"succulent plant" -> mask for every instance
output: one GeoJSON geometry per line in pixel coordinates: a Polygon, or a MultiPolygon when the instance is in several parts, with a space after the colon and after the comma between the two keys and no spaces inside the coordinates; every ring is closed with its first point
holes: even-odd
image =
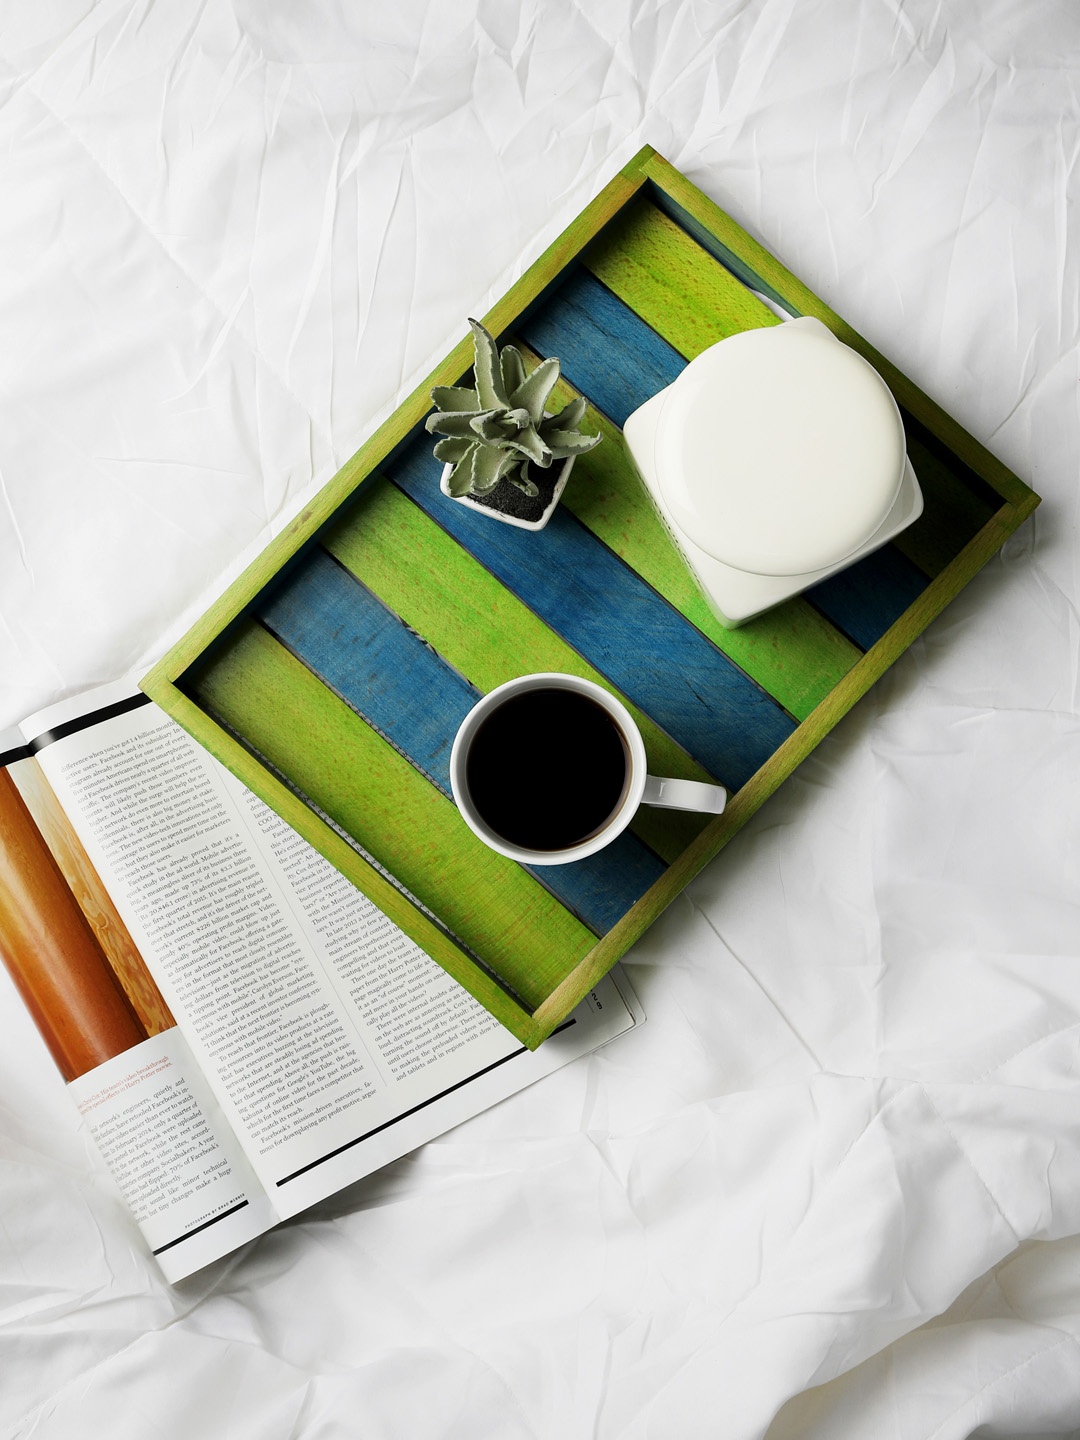
{"type": "Polygon", "coordinates": [[[436,458],[453,466],[447,485],[451,496],[487,495],[504,477],[530,497],[538,494],[538,488],[530,475],[530,465],[546,470],[555,462],[589,451],[600,442],[601,435],[584,435],[578,430],[587,406],[581,397],[570,402],[559,412],[549,416],[544,408],[561,370],[555,357],[544,360],[528,375],[521,353],[511,344],[499,351],[491,334],[478,321],[470,319],[475,346],[474,387],[437,387],[430,392],[436,408],[426,421],[428,431],[446,436],[433,447],[436,458]]]}

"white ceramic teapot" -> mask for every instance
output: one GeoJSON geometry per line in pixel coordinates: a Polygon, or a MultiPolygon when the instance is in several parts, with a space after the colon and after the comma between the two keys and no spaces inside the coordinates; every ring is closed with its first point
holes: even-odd
{"type": "Polygon", "coordinates": [[[902,421],[891,392],[873,367],[814,318],[802,317],[773,327],[742,332],[715,344],[691,362],[674,383],[650,399],[625,421],[626,442],[659,512],[721,622],[730,629],[797,594],[880,547],[918,518],[924,508],[920,488],[907,456],[902,421]]]}

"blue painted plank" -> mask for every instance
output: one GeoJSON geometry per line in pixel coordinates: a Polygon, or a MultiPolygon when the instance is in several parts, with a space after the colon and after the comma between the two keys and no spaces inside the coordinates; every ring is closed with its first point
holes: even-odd
{"type": "Polygon", "coordinates": [[[687,364],[686,360],[589,272],[579,267],[541,306],[513,327],[515,333],[541,355],[559,356],[562,374],[620,428],[632,411],[675,380],[687,364]]]}
{"type": "Polygon", "coordinates": [[[804,598],[810,602],[833,624],[863,650],[869,649],[890,627],[929,584],[929,578],[898,550],[888,544],[880,550],[806,591],[804,598]]]}
{"type": "Polygon", "coordinates": [[[480,692],[442,661],[400,621],[398,617],[324,551],[316,548],[285,584],[260,598],[253,613],[299,658],[446,794],[450,794],[449,762],[453,736],[464,717],[480,697],[480,692]]]}
{"type": "MultiPolygon", "coordinates": [[[[559,356],[566,377],[600,409],[621,426],[629,413],[675,379],[687,363],[623,302],[586,271],[580,269],[517,328],[522,338],[541,354],[559,356]]],[[[890,544],[807,593],[820,612],[864,650],[874,644],[926,586],[927,576],[890,544]]]]}
{"type": "MultiPolygon", "coordinates": [[[[255,612],[268,629],[446,795],[451,795],[449,760],[455,731],[481,694],[364,586],[324,551],[317,549],[281,588],[261,598],[255,612]]],[[[626,832],[594,857],[570,865],[526,867],[560,901],[597,934],[605,934],[665,871],[664,862],[633,834],[626,832]]]]}
{"type": "Polygon", "coordinates": [[[738,789],[792,732],[796,723],[728,658],[561,506],[543,531],[527,532],[487,519],[442,495],[438,486],[440,467],[431,454],[430,438],[421,433],[385,466],[385,473],[481,563],[729,789],[738,789]]]}

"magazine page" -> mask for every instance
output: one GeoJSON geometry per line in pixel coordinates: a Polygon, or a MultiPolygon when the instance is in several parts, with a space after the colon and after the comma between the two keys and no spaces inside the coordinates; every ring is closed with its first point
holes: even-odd
{"type": "Polygon", "coordinates": [[[271,1228],[281,1217],[256,1178],[180,1030],[176,1027],[146,1040],[70,1082],[69,1088],[98,1148],[167,1280],[180,1280],[271,1228]]]}
{"type": "Polygon", "coordinates": [[[69,710],[57,706],[23,726],[42,768],[79,833],[278,1214],[291,1215],[635,1024],[635,1015],[609,977],[539,1051],[531,1054],[349,882],[146,697],[113,686],[69,710]]]}
{"type": "Polygon", "coordinates": [[[0,954],[88,1124],[97,1145],[166,1277],[175,1280],[224,1254],[273,1225],[276,1216],[212,1094],[207,1089],[188,1047],[92,864],[36,764],[23,747],[0,750],[0,954]]]}

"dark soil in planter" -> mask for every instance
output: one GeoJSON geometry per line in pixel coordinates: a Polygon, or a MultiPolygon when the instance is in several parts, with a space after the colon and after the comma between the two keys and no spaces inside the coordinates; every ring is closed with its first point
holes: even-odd
{"type": "Polygon", "coordinates": [[[556,486],[563,472],[564,461],[545,470],[535,466],[530,466],[530,476],[540,492],[534,497],[527,496],[507,478],[501,479],[494,489],[483,496],[469,495],[471,502],[527,522],[540,521],[549,505],[556,486]]]}

